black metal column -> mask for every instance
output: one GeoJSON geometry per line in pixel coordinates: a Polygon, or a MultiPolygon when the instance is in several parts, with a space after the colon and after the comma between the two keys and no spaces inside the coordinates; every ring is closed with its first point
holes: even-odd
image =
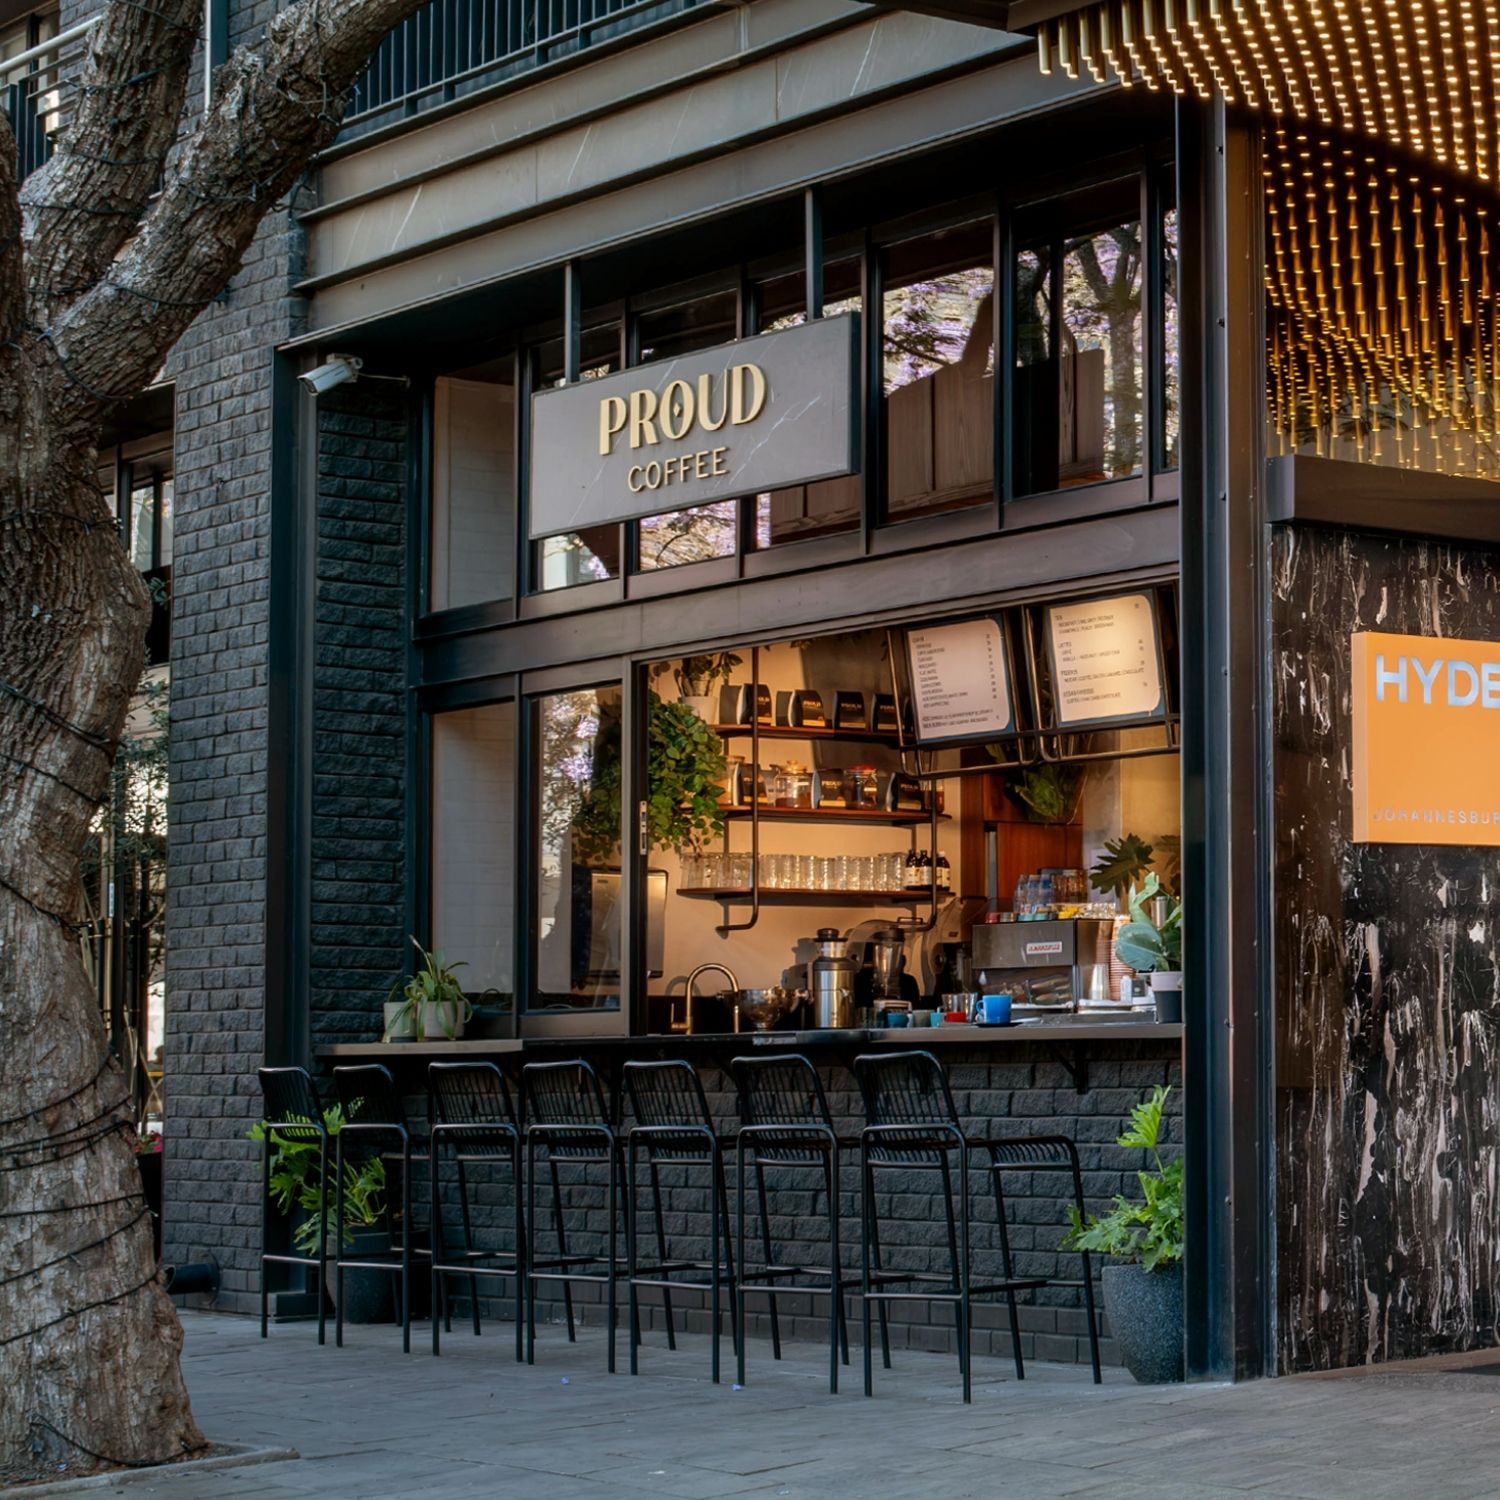
{"type": "Polygon", "coordinates": [[[1221,102],[1179,104],[1178,153],[1181,213],[1182,491],[1183,856],[1186,1030],[1185,1054],[1187,1367],[1190,1378],[1252,1378],[1273,1367],[1274,1218],[1270,932],[1272,855],[1270,841],[1268,546],[1264,488],[1264,353],[1259,132],[1229,119],[1221,102]]]}

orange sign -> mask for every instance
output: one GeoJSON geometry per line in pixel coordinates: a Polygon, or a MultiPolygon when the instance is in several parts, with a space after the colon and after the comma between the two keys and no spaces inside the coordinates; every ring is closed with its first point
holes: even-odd
{"type": "Polygon", "coordinates": [[[1353,839],[1365,843],[1500,845],[1500,643],[1363,632],[1352,635],[1353,799],[1353,839]]]}

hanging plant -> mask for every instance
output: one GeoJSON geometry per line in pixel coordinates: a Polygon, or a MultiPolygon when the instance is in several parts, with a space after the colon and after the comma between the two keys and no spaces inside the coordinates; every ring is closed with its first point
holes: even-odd
{"type": "Polygon", "coordinates": [[[1039,765],[1007,771],[1005,777],[1006,791],[1031,821],[1049,825],[1069,824],[1077,814],[1084,772],[1079,766],[1044,763],[1039,765]]]}
{"type": "MultiPolygon", "coordinates": [[[[727,763],[721,737],[682,701],[665,701],[653,691],[648,696],[646,826],[651,847],[679,851],[699,849],[706,840],[722,835],[725,821],[722,804],[727,763]]],[[[613,754],[602,754],[595,763],[593,781],[581,800],[573,821],[574,853],[586,864],[598,866],[618,858],[621,815],[621,765],[616,741],[613,754]]]]}

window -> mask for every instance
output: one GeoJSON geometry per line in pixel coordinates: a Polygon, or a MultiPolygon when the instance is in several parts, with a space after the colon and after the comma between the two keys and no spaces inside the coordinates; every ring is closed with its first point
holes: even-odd
{"type": "MultiPolygon", "coordinates": [[[[645,572],[731,555],[737,551],[738,501],[727,500],[644,518],[637,523],[638,567],[645,572]]],[[[726,292],[639,315],[636,326],[640,363],[659,361],[724,344],[736,337],[738,322],[738,298],[735,292],[726,292]]]]}
{"type": "Polygon", "coordinates": [[[533,885],[533,997],[527,1008],[546,1011],[619,1010],[621,989],[621,862],[622,694],[616,686],[567,691],[535,699],[536,779],[533,885]]]}
{"type": "Polygon", "coordinates": [[[435,611],[511,596],[513,589],[513,539],[516,469],[515,434],[515,396],[512,361],[464,375],[437,379],[434,390],[429,607],[435,611]]]}
{"type": "Polygon", "coordinates": [[[1180,466],[1180,425],[1181,421],[1179,287],[1179,215],[1175,204],[1168,204],[1162,215],[1162,264],[1161,345],[1163,405],[1161,425],[1162,447],[1162,468],[1170,470],[1180,466]]]}
{"type": "Polygon", "coordinates": [[[494,990],[507,998],[513,993],[514,799],[514,704],[501,703],[436,715],[432,722],[430,825],[431,946],[451,962],[464,962],[463,985],[470,995],[494,990]]]}
{"type": "MultiPolygon", "coordinates": [[[[786,542],[858,529],[863,501],[863,477],[858,474],[761,494],[755,497],[754,546],[762,550],[786,542]]],[[[798,272],[766,281],[758,290],[760,331],[775,331],[800,325],[806,321],[805,274],[798,272]]],[[[824,271],[824,316],[831,317],[859,311],[862,304],[860,259],[854,258],[828,263],[824,271]]]]}
{"type": "Polygon", "coordinates": [[[994,331],[995,327],[994,228],[987,220],[894,245],[885,254],[882,302],[885,512],[887,520],[902,520],[984,503],[994,494],[994,331]]]}
{"type": "Polygon", "coordinates": [[[127,550],[135,567],[145,574],[171,568],[173,479],[169,473],[135,464],[131,468],[128,507],[119,519],[127,550]]]}
{"type": "MultiPolygon", "coordinates": [[[[533,545],[533,587],[543,593],[620,576],[623,528],[615,523],[545,538],[533,545]]],[[[581,337],[580,378],[593,379],[620,369],[620,324],[612,322],[585,329],[581,337]]],[[[562,383],[564,364],[563,340],[554,338],[534,350],[535,379],[539,388],[562,383]]],[[[546,506],[546,475],[533,466],[529,502],[533,508],[546,506]]]]}
{"type": "Polygon", "coordinates": [[[1137,177],[1023,213],[1014,270],[1016,307],[1014,440],[1016,493],[1027,494],[1128,477],[1143,469],[1142,241],[1137,177]]]}

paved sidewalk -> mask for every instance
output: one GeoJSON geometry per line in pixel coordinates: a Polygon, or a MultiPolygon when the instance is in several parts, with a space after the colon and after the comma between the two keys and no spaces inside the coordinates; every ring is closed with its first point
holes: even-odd
{"type": "Polygon", "coordinates": [[[570,1347],[561,1328],[539,1329],[536,1367],[515,1365],[510,1326],[496,1324],[479,1339],[457,1328],[436,1362],[417,1336],[408,1359],[391,1327],[350,1329],[343,1350],[317,1347],[312,1325],[275,1326],[264,1344],[251,1320],[186,1313],[188,1379],[200,1425],[215,1440],[296,1447],[301,1461],[141,1480],[90,1493],[170,1500],[366,1500],[417,1494],[425,1500],[711,1500],[930,1500],[1108,1497],[1112,1500],[1409,1500],[1431,1493],[1453,1500],[1500,1494],[1500,1375],[1446,1373],[1264,1382],[1242,1386],[1137,1387],[1116,1371],[1097,1389],[1073,1367],[1033,1366],[1022,1384],[1001,1360],[976,1360],[975,1404],[962,1407],[953,1359],[897,1349],[892,1372],[877,1371],[875,1400],[862,1398],[857,1348],[844,1395],[829,1397],[822,1350],[793,1344],[779,1366],[755,1343],[747,1388],[734,1391],[726,1339],[726,1384],[709,1383],[706,1339],[684,1336],[672,1354],[655,1338],[642,1352],[642,1376],[605,1375],[602,1338],[588,1330],[570,1347]]]}

